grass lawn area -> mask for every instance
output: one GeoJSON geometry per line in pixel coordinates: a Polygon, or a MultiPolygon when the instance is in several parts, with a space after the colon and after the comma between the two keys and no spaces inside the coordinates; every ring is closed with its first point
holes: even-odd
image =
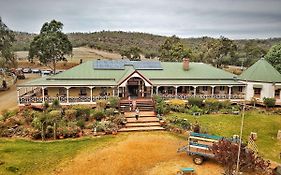
{"type": "Polygon", "coordinates": [[[18,139],[0,139],[0,161],[4,161],[4,164],[0,165],[0,174],[6,174],[4,175],[16,174],[12,171],[18,168],[17,174],[49,174],[63,161],[71,160],[75,155],[81,151],[85,151],[88,149],[94,150],[101,147],[120,140],[123,136],[106,136],[98,138],[92,138],[70,139],[54,141],[46,142],[33,141],[18,139]]]}
{"type": "MultiPolygon", "coordinates": [[[[256,142],[259,151],[262,156],[271,160],[281,163],[281,160],[279,159],[279,155],[281,151],[281,141],[276,140],[277,131],[281,129],[281,115],[274,115],[260,114],[256,112],[252,111],[253,112],[246,112],[245,115],[243,134],[243,138],[244,142],[246,141],[251,132],[256,132],[258,136],[258,140],[256,142]]],[[[172,113],[167,116],[179,116],[177,117],[188,119],[189,122],[193,123],[196,121],[198,121],[201,127],[210,134],[220,135],[221,136],[230,137],[235,134],[240,134],[241,115],[217,114],[197,116],[194,116],[182,113],[172,113]]]]}

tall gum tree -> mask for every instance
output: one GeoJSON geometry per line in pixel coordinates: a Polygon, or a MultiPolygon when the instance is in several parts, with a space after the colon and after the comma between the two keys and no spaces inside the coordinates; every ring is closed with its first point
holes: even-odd
{"type": "Polygon", "coordinates": [[[64,25],[60,22],[55,20],[50,21],[52,22],[48,22],[44,23],[40,31],[40,34],[36,36],[33,40],[30,45],[29,54],[29,61],[31,61],[32,62],[34,58],[38,58],[41,63],[45,65],[48,65],[53,71],[55,75],[56,72],[56,66],[57,62],[66,60],[65,55],[71,55],[72,53],[72,45],[67,36],[67,35],[62,32],[63,26],[64,25]]]}
{"type": "Polygon", "coordinates": [[[0,17],[0,67],[9,67],[7,68],[15,67],[16,65],[16,59],[14,55],[12,47],[12,43],[15,42],[15,36],[13,32],[7,27],[0,17]]]}

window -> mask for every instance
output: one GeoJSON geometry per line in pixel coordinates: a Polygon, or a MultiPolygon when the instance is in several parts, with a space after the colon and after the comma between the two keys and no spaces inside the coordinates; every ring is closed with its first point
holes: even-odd
{"type": "Polygon", "coordinates": [[[66,88],[64,88],[60,87],[59,90],[59,95],[66,95],[66,88]]]}
{"type": "Polygon", "coordinates": [[[207,86],[203,86],[203,91],[207,91],[208,89],[208,87],[207,86]]]}
{"type": "Polygon", "coordinates": [[[261,88],[254,88],[254,95],[260,95],[261,93],[261,88]]]}
{"type": "Polygon", "coordinates": [[[80,88],[80,94],[78,95],[87,95],[87,93],[86,88],[80,88]]]}
{"type": "Polygon", "coordinates": [[[220,86],[220,91],[224,91],[225,90],[225,86],[220,86]]]}
{"type": "Polygon", "coordinates": [[[276,89],[278,90],[275,90],[275,97],[280,97],[280,89],[276,89]]]}
{"type": "Polygon", "coordinates": [[[238,89],[239,92],[243,92],[243,87],[241,86],[239,86],[238,89]]]}

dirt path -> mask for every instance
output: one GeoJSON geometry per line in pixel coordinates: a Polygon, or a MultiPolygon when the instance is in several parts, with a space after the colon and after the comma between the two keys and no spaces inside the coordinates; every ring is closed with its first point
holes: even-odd
{"type": "Polygon", "coordinates": [[[94,175],[103,175],[107,174],[116,175],[160,175],[158,174],[164,175],[175,174],[182,167],[191,167],[195,168],[198,175],[209,175],[220,174],[222,171],[221,167],[211,161],[205,162],[202,166],[197,166],[192,163],[192,159],[184,153],[180,154],[176,153],[177,148],[185,144],[186,142],[166,132],[143,132],[141,133],[130,133],[127,138],[123,141],[100,150],[91,152],[91,150],[81,153],[68,163],[61,168],[57,169],[54,174],[58,175],[85,175],[89,174],[94,175]]]}
{"type": "Polygon", "coordinates": [[[4,109],[13,109],[17,107],[17,98],[16,85],[24,82],[29,81],[33,79],[38,77],[38,75],[34,74],[28,74],[27,76],[26,74],[26,79],[22,80],[18,80],[17,83],[15,85],[11,86],[9,90],[5,91],[0,91],[0,115],[4,109]]]}

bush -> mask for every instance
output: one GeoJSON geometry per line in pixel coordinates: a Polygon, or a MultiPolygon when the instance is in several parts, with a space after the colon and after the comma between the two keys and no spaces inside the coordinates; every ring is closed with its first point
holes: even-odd
{"type": "Polygon", "coordinates": [[[169,101],[169,103],[170,109],[176,112],[184,112],[185,110],[185,102],[182,100],[177,99],[173,99],[169,101]]]}
{"type": "Polygon", "coordinates": [[[49,108],[49,104],[46,100],[42,105],[45,110],[49,108]]]}
{"type": "Polygon", "coordinates": [[[104,121],[100,122],[96,122],[93,127],[93,129],[97,128],[96,129],[97,132],[101,132],[112,133],[112,131],[116,131],[118,128],[118,127],[115,123],[108,121],[104,121]]]}
{"type": "Polygon", "coordinates": [[[264,104],[267,108],[270,107],[274,107],[276,102],[276,99],[274,98],[265,98],[267,97],[263,98],[263,102],[264,104]]]}
{"type": "Polygon", "coordinates": [[[76,110],[76,115],[77,119],[82,119],[86,121],[88,121],[90,116],[91,109],[87,106],[81,105],[76,105],[71,108],[76,110]]]}
{"type": "Polygon", "coordinates": [[[86,128],[85,127],[85,121],[83,120],[78,120],[77,122],[77,126],[81,128],[82,129],[86,128]]]}
{"type": "Polygon", "coordinates": [[[205,108],[208,113],[211,112],[215,112],[219,111],[220,106],[222,105],[220,103],[217,99],[211,98],[207,99],[205,101],[205,108]]]}
{"type": "Polygon", "coordinates": [[[77,111],[74,109],[69,109],[65,110],[65,118],[67,121],[71,121],[76,120],[77,111]]]}
{"type": "Polygon", "coordinates": [[[168,118],[167,117],[167,121],[171,124],[181,128],[182,129],[186,130],[190,129],[191,125],[190,124],[187,120],[188,119],[183,119],[176,117],[178,116],[173,116],[168,118]]]}
{"type": "Polygon", "coordinates": [[[9,110],[6,109],[2,110],[2,116],[1,120],[4,121],[9,118],[15,116],[17,114],[18,110],[9,110]]]}
{"type": "Polygon", "coordinates": [[[51,117],[52,119],[55,118],[59,118],[61,115],[61,111],[57,110],[53,110],[49,112],[50,119],[51,117]]]}
{"type": "Polygon", "coordinates": [[[98,121],[99,121],[105,117],[105,112],[102,110],[96,110],[93,115],[94,119],[98,121]]]}
{"type": "Polygon", "coordinates": [[[60,103],[58,99],[54,99],[52,103],[52,108],[56,108],[55,109],[60,107],[60,103]]]}
{"type": "Polygon", "coordinates": [[[169,107],[166,103],[160,96],[156,95],[153,96],[155,102],[156,102],[155,108],[156,106],[156,112],[159,114],[166,114],[170,112],[170,108],[169,107]]]}
{"type": "Polygon", "coordinates": [[[119,97],[111,97],[108,99],[109,105],[111,108],[117,108],[119,104],[119,99],[120,101],[119,97]]]}
{"type": "Polygon", "coordinates": [[[117,109],[113,108],[108,108],[110,109],[106,109],[105,112],[105,116],[113,116],[115,114],[115,110],[117,109]]]}
{"type": "Polygon", "coordinates": [[[203,99],[201,98],[195,97],[192,97],[188,98],[188,103],[190,106],[194,106],[201,107],[203,106],[203,99]]]}
{"type": "Polygon", "coordinates": [[[99,109],[105,109],[107,104],[107,101],[105,100],[97,100],[96,105],[97,105],[97,109],[101,110],[99,109]]]}
{"type": "Polygon", "coordinates": [[[192,106],[188,111],[189,114],[193,115],[194,113],[198,113],[202,114],[203,112],[203,110],[197,106],[192,106]]]}

